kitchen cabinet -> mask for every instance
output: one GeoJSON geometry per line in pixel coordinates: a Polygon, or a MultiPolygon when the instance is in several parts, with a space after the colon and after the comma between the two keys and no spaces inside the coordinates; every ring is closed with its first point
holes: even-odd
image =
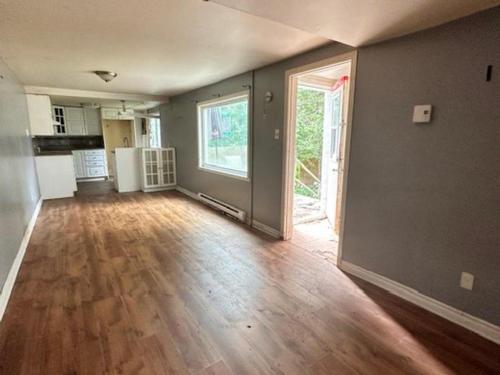
{"type": "Polygon", "coordinates": [[[141,180],[140,155],[141,148],[116,148],[114,154],[113,166],[114,174],[114,182],[116,190],[121,193],[126,192],[138,191],[141,190],[141,180]]]}
{"type": "Polygon", "coordinates": [[[67,135],[86,135],[84,116],[83,108],[79,107],[65,107],[65,117],[67,128],[67,135]]]}
{"type": "MultiPolygon", "coordinates": [[[[72,136],[93,135],[102,135],[102,130],[100,110],[96,108],[76,107],[53,105],[52,108],[52,115],[53,129],[52,133],[46,135],[68,135],[72,136]]],[[[33,134],[37,136],[42,134],[33,134]]]]}
{"type": "Polygon", "coordinates": [[[35,156],[35,163],[40,191],[42,199],[51,199],[72,197],[77,188],[74,169],[71,155],[60,155],[56,156],[35,156]]]}
{"type": "Polygon", "coordinates": [[[118,118],[118,109],[112,108],[102,108],[101,111],[101,115],[103,120],[107,119],[110,120],[117,120],[118,118]]]}
{"type": "Polygon", "coordinates": [[[106,165],[106,158],[104,149],[95,149],[93,150],[76,150],[72,151],[73,155],[73,161],[76,178],[81,179],[101,179],[107,177],[108,173],[106,165]]]}
{"type": "Polygon", "coordinates": [[[134,112],[133,110],[129,110],[123,111],[117,108],[102,108],[101,111],[101,115],[103,120],[134,120],[134,112]]]}
{"type": "Polygon", "coordinates": [[[141,175],[141,189],[146,192],[153,191],[165,190],[173,188],[176,186],[176,173],[175,148],[142,148],[140,153],[141,175]]]}
{"type": "Polygon", "coordinates": [[[76,178],[86,178],[86,169],[83,151],[72,151],[73,157],[73,161],[75,173],[76,178]]]}
{"type": "Polygon", "coordinates": [[[52,118],[50,97],[46,95],[41,95],[27,94],[26,96],[29,118],[31,134],[32,136],[41,135],[50,136],[54,135],[53,119],[52,118]]]}
{"type": "Polygon", "coordinates": [[[54,132],[57,135],[67,135],[66,116],[65,112],[65,108],[61,106],[53,106],[52,109],[52,116],[54,132]]]}
{"type": "Polygon", "coordinates": [[[83,110],[85,126],[87,135],[102,135],[102,131],[101,118],[100,114],[99,109],[95,108],[85,108],[84,106],[83,110]]]}

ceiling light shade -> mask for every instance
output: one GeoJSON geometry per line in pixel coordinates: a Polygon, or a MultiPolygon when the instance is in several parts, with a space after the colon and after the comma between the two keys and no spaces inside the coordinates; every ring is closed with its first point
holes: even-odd
{"type": "Polygon", "coordinates": [[[117,73],[109,71],[94,71],[94,73],[106,82],[110,82],[112,80],[116,77],[117,77],[117,73]]]}

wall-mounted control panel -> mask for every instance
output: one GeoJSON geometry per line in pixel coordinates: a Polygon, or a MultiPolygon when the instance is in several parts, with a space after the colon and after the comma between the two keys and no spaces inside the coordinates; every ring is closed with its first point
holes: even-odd
{"type": "Polygon", "coordinates": [[[474,279],[474,275],[471,274],[467,272],[462,272],[460,282],[460,287],[465,288],[463,289],[471,290],[473,289],[474,279]]]}
{"type": "Polygon", "coordinates": [[[279,140],[280,138],[280,129],[278,128],[277,127],[274,131],[274,140],[279,140]]]}
{"type": "Polygon", "coordinates": [[[413,118],[413,122],[416,123],[428,123],[431,121],[432,105],[428,104],[424,104],[426,105],[415,105],[414,107],[413,118]]]}

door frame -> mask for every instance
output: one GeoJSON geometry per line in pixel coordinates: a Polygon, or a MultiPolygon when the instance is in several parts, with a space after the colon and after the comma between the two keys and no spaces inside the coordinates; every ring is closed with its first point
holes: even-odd
{"type": "Polygon", "coordinates": [[[300,76],[340,64],[350,62],[350,68],[347,116],[345,130],[345,143],[343,149],[342,169],[343,171],[341,192],[339,240],[338,247],[337,265],[340,265],[342,258],[342,252],[345,217],[345,210],[348,176],[353,111],[357,60],[357,50],[349,52],[285,71],[285,99],[283,135],[283,166],[282,189],[281,235],[284,240],[288,240],[292,238],[293,232],[293,208],[296,144],[296,104],[298,80],[300,76]]]}

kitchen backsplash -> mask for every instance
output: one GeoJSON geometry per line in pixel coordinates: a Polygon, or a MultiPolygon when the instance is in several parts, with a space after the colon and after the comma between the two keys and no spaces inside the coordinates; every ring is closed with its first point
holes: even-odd
{"type": "Polygon", "coordinates": [[[34,148],[35,154],[42,152],[65,151],[84,149],[91,149],[104,148],[104,141],[102,136],[36,136],[31,140],[34,148]]]}

